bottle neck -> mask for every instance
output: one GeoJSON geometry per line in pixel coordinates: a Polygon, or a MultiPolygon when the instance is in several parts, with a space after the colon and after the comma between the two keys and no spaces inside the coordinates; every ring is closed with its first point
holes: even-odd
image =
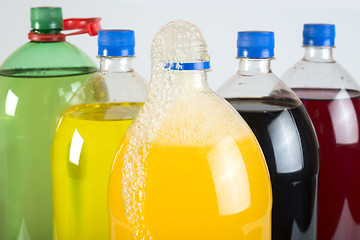
{"type": "Polygon", "coordinates": [[[126,57],[105,57],[101,56],[100,59],[100,72],[127,72],[132,71],[132,56],[126,57]]]}
{"type": "Polygon", "coordinates": [[[335,62],[334,58],[333,57],[333,47],[319,47],[309,46],[305,46],[305,52],[304,59],[305,61],[318,62],[335,62]]]}
{"type": "Polygon", "coordinates": [[[186,92],[194,90],[195,91],[203,90],[208,89],[207,80],[207,75],[206,71],[202,70],[193,70],[191,71],[174,71],[173,73],[174,79],[174,83],[179,87],[180,91],[186,91],[186,92]]]}
{"type": "Polygon", "coordinates": [[[260,59],[254,58],[240,58],[239,67],[239,74],[244,75],[250,75],[263,74],[270,73],[271,71],[270,63],[271,59],[267,58],[266,59],[258,58],[260,59]]]}

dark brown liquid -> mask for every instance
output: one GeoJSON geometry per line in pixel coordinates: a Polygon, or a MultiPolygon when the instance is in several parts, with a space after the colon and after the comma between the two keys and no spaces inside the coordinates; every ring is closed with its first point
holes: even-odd
{"type": "Polygon", "coordinates": [[[257,99],[227,99],[246,121],[253,131],[257,138],[262,149],[267,162],[271,178],[273,193],[272,228],[272,239],[281,240],[316,240],[317,193],[317,180],[319,160],[317,140],[310,120],[303,106],[296,101],[285,99],[280,100],[271,98],[257,99]]]}

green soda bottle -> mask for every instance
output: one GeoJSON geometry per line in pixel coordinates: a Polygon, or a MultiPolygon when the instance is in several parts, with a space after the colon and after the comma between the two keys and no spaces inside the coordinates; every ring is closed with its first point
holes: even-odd
{"type": "Polygon", "coordinates": [[[61,8],[40,7],[31,9],[31,25],[32,29],[29,35],[30,41],[10,55],[0,67],[0,240],[32,240],[52,239],[52,192],[50,160],[50,153],[53,134],[59,117],[65,108],[67,101],[86,80],[96,71],[96,67],[86,54],[74,46],[65,41],[66,36],[87,33],[94,36],[100,28],[99,18],[87,19],[71,19],[63,20],[61,8]],[[67,35],[60,31],[73,29],[80,30],[67,35]]]}

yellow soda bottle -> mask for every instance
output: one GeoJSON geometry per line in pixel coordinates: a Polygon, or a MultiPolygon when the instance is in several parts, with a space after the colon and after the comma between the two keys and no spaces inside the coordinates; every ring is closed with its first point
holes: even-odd
{"type": "Polygon", "coordinates": [[[75,94],[70,101],[68,107],[62,115],[57,126],[52,148],[51,162],[52,166],[53,194],[53,225],[54,239],[65,240],[72,239],[85,240],[98,239],[105,240],[110,238],[109,231],[109,220],[107,204],[108,181],[113,161],[118,147],[124,134],[132,121],[138,113],[145,100],[147,89],[147,82],[132,69],[131,62],[134,55],[134,48],[135,44],[134,31],[128,30],[101,30],[98,37],[100,66],[99,72],[95,73],[75,94]]]}
{"type": "Polygon", "coordinates": [[[152,71],[150,89],[144,106],[128,130],[116,155],[109,182],[110,239],[117,240],[143,239],[148,240],[236,240],[261,240],[270,239],[272,195],[268,170],[260,147],[250,128],[237,112],[223,99],[210,90],[207,84],[207,71],[211,68],[205,42],[200,31],[195,25],[182,21],[176,21],[168,24],[157,33],[153,41],[152,50],[152,71]]]}

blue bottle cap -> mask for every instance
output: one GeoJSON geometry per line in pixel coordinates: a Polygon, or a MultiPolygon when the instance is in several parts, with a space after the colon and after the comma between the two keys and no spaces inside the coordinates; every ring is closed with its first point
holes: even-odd
{"type": "Polygon", "coordinates": [[[306,46],[322,46],[331,47],[335,45],[335,25],[331,24],[304,24],[303,35],[303,45],[306,46]]]}
{"type": "Polygon", "coordinates": [[[243,32],[238,32],[237,47],[238,48],[237,57],[256,58],[272,58],[274,55],[275,40],[274,39],[274,32],[262,31],[247,31],[243,32]]]}
{"type": "Polygon", "coordinates": [[[98,33],[98,56],[133,56],[135,53],[135,35],[133,30],[100,30],[98,33]]]}

